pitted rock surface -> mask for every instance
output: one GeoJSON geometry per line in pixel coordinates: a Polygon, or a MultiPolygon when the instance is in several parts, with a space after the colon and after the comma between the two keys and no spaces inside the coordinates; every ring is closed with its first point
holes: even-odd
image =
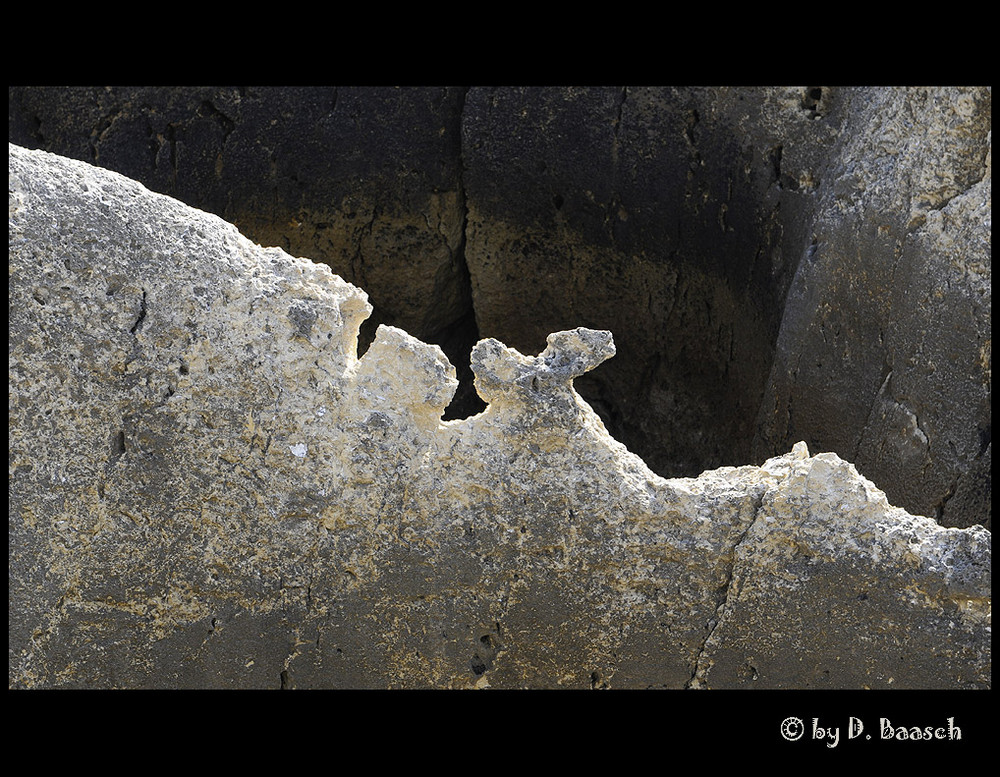
{"type": "Polygon", "coordinates": [[[367,353],[357,356],[358,328],[371,309],[366,294],[319,264],[247,241],[233,226],[111,172],[52,155],[9,146],[9,495],[9,686],[117,688],[811,687],[976,688],[990,686],[990,533],[981,527],[951,530],[892,506],[879,489],[834,453],[811,455],[804,443],[760,466],[723,467],[691,478],[662,479],[612,436],[572,382],[616,353],[612,333],[583,327],[554,333],[539,356],[526,356],[489,338],[476,345],[471,363],[486,410],[465,419],[441,420],[456,385],[455,370],[441,350],[394,327],[381,326],[367,353]]]}

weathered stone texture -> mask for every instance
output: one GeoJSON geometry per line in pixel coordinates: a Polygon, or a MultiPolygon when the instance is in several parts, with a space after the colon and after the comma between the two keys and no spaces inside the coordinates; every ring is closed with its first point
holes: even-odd
{"type": "Polygon", "coordinates": [[[541,351],[549,333],[583,326],[615,332],[617,358],[575,384],[612,432],[661,476],[690,475],[735,462],[759,464],[803,439],[814,450],[834,451],[887,490],[893,503],[949,526],[991,525],[990,88],[610,87],[364,87],[10,87],[8,140],[101,165],[226,219],[252,240],[328,264],[338,276],[367,290],[374,310],[359,335],[365,346],[383,322],[442,346],[460,381],[447,417],[462,418],[482,410],[468,367],[470,349],[482,337],[493,337],[527,354],[541,351]]]}
{"type": "Polygon", "coordinates": [[[421,337],[436,337],[468,313],[468,280],[461,254],[464,212],[459,175],[460,164],[458,122],[464,92],[454,88],[309,87],[255,88],[72,87],[68,88],[11,88],[9,104],[11,141],[42,148],[118,171],[153,189],[220,216],[263,245],[279,246],[294,255],[321,259],[347,280],[380,292],[376,320],[402,327],[421,337]]]}
{"type": "Polygon", "coordinates": [[[442,349],[384,324],[358,359],[358,329],[372,310],[366,294],[319,264],[251,243],[230,224],[98,167],[11,145],[9,149],[9,685],[13,687],[446,688],[475,687],[985,687],[990,685],[990,533],[981,527],[948,529],[890,506],[883,493],[835,454],[810,455],[804,444],[759,466],[728,467],[684,479],[662,479],[613,437],[573,383],[616,353],[611,332],[581,326],[551,334],[539,356],[527,356],[493,338],[478,342],[470,358],[485,411],[465,419],[441,421],[459,381],[442,349]]]}
{"type": "Polygon", "coordinates": [[[599,374],[580,380],[580,388],[618,436],[661,474],[695,474],[724,462],[749,461],[755,422],[770,364],[791,269],[782,260],[785,240],[779,209],[800,210],[802,195],[776,187],[772,148],[795,138],[807,157],[831,137],[830,127],[809,120],[798,101],[760,91],[605,87],[600,89],[477,89],[467,95],[463,120],[466,200],[468,204],[466,254],[479,330],[529,352],[540,348],[548,332],[582,324],[614,331],[620,357],[599,374]]]}
{"type": "Polygon", "coordinates": [[[756,447],[760,456],[791,439],[802,439],[851,459],[867,476],[884,485],[891,501],[950,526],[990,525],[991,397],[991,180],[990,89],[853,89],[836,150],[823,174],[810,241],[790,289],[773,366],[761,410],[756,447]]]}

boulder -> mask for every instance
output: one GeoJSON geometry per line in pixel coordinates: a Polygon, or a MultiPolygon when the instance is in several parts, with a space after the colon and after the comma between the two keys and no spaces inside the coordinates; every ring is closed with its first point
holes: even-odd
{"type": "Polygon", "coordinates": [[[487,337],[470,354],[475,387],[486,409],[468,418],[442,420],[459,380],[441,348],[384,323],[361,356],[358,333],[371,308],[366,293],[318,263],[257,245],[221,219],[89,164],[11,145],[9,149],[9,686],[16,688],[808,688],[980,688],[990,686],[990,533],[982,527],[948,528],[890,505],[883,492],[835,453],[811,454],[804,443],[760,465],[727,466],[690,478],[663,479],[615,438],[574,385],[617,353],[612,332],[581,326],[552,333],[536,357],[487,337]]]}

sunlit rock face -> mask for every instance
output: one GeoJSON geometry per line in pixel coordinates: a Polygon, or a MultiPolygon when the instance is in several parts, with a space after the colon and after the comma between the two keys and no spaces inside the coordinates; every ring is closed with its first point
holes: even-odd
{"type": "Polygon", "coordinates": [[[583,327],[614,332],[617,357],[574,383],[614,436],[663,477],[691,476],[734,462],[760,464],[804,440],[812,450],[835,452],[884,489],[892,503],[951,527],[991,524],[991,87],[665,86],[104,86],[8,87],[8,141],[100,165],[230,222],[252,241],[326,264],[340,277],[367,292],[372,309],[358,335],[364,351],[383,323],[443,348],[460,381],[444,418],[465,418],[483,410],[470,367],[470,350],[486,337],[528,354],[543,351],[548,334],[583,327]]]}
{"type": "Polygon", "coordinates": [[[459,382],[442,349],[384,325],[359,359],[358,330],[372,309],[365,293],[320,264],[250,242],[231,225],[114,173],[12,144],[9,148],[9,683],[10,687],[175,688],[650,688],[973,688],[990,686],[991,533],[981,527],[949,529],[890,505],[882,491],[834,453],[811,454],[804,443],[762,465],[727,466],[690,478],[663,479],[613,437],[573,384],[616,354],[612,332],[582,326],[552,333],[536,357],[485,338],[472,349],[471,367],[484,411],[465,419],[441,420],[459,382]]]}

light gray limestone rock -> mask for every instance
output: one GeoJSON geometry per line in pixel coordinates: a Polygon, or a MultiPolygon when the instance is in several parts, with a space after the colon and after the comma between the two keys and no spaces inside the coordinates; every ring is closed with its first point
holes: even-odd
{"type": "Polygon", "coordinates": [[[923,687],[976,688],[990,686],[990,533],[981,527],[949,530],[890,505],[881,491],[833,453],[811,456],[803,444],[761,466],[724,467],[693,478],[664,480],[615,440],[572,382],[615,354],[611,333],[583,328],[551,334],[541,355],[525,356],[495,340],[480,341],[471,364],[486,411],[466,419],[440,420],[458,382],[441,349],[383,325],[365,355],[357,357],[358,328],[371,310],[365,294],[321,265],[253,244],[221,220],[88,164],[9,146],[9,686],[119,688],[923,687]]]}

